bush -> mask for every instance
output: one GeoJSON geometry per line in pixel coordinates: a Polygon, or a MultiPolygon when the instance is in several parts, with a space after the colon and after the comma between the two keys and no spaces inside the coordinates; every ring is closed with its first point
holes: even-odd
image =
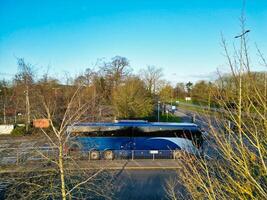
{"type": "Polygon", "coordinates": [[[16,127],[12,130],[11,135],[17,136],[21,136],[26,134],[26,127],[24,126],[14,126],[16,127]]]}

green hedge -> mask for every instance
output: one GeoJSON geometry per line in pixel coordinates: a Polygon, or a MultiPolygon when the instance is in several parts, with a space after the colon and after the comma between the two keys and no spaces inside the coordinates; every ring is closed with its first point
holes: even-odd
{"type": "Polygon", "coordinates": [[[11,135],[18,136],[23,136],[23,135],[36,133],[38,132],[37,129],[31,126],[29,126],[29,129],[27,133],[26,130],[26,126],[21,126],[15,125],[13,131],[12,129],[11,135]]]}
{"type": "Polygon", "coordinates": [[[15,124],[15,128],[12,130],[11,135],[17,136],[21,136],[26,134],[26,127],[24,126],[16,126],[15,124]]]}
{"type": "MultiPolygon", "coordinates": [[[[160,122],[181,122],[181,119],[178,117],[170,113],[168,115],[166,114],[160,114],[160,122]]],[[[150,116],[138,118],[128,118],[126,119],[135,120],[146,120],[150,122],[157,122],[158,120],[157,113],[154,114],[150,116]]]]}

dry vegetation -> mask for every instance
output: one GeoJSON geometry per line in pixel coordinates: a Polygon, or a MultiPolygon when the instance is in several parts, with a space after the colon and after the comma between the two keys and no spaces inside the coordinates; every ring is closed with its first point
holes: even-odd
{"type": "MultiPolygon", "coordinates": [[[[209,123],[209,133],[210,137],[207,147],[213,149],[212,153],[208,156],[198,159],[190,159],[190,157],[186,157],[182,165],[182,169],[178,171],[178,178],[175,180],[168,180],[166,187],[167,193],[170,199],[266,199],[267,195],[267,121],[266,117],[267,105],[267,73],[253,73],[251,70],[253,66],[249,57],[247,43],[247,35],[240,36],[241,44],[239,50],[235,50],[233,56],[231,56],[225,40],[223,38],[222,42],[227,60],[232,73],[226,77],[221,76],[217,81],[217,90],[211,90],[206,100],[207,102],[209,96],[215,99],[220,108],[224,108],[225,112],[218,118],[214,116],[207,117],[206,121],[209,123]],[[180,193],[182,187],[186,192],[180,193]],[[230,120],[231,126],[228,125],[230,120]]],[[[260,61],[266,68],[267,64],[262,53],[258,51],[260,61]]],[[[245,33],[243,17],[242,19],[242,33],[245,33]]]]}

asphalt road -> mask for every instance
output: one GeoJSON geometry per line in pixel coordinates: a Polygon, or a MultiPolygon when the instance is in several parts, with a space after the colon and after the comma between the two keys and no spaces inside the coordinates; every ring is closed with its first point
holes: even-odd
{"type": "MultiPolygon", "coordinates": [[[[159,170],[127,170],[117,171],[114,180],[113,184],[115,185],[112,198],[114,199],[140,200],[163,200],[167,199],[166,188],[166,181],[177,178],[177,171],[168,169],[168,170],[161,169],[159,170]]],[[[0,179],[0,199],[4,199],[4,194],[5,196],[6,189],[10,183],[6,180],[2,181],[0,179]]],[[[177,192],[184,192],[182,187],[178,185],[177,192]]]]}
{"type": "Polygon", "coordinates": [[[223,129],[222,128],[226,125],[223,125],[223,121],[213,116],[208,115],[200,114],[194,111],[186,110],[178,106],[176,111],[174,113],[176,116],[180,117],[182,122],[187,122],[192,123],[192,117],[193,119],[194,117],[194,121],[193,123],[197,124],[203,131],[205,131],[203,147],[204,155],[205,155],[211,158],[219,158],[219,156],[215,143],[214,139],[212,136],[211,131],[212,133],[211,128],[218,131],[223,129]]]}
{"type": "MultiPolygon", "coordinates": [[[[164,170],[124,170],[117,179],[117,180],[114,182],[122,187],[115,193],[115,198],[119,199],[138,200],[159,200],[168,199],[166,193],[166,181],[173,179],[177,177],[177,171],[173,170],[164,170]]],[[[180,192],[182,192],[182,188],[180,186],[180,192]]]]}

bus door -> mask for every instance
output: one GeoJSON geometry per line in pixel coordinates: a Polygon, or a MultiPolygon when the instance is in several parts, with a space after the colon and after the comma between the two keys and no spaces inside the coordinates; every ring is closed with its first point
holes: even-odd
{"type": "Polygon", "coordinates": [[[150,150],[148,144],[148,135],[147,135],[149,131],[149,127],[145,126],[139,126],[137,127],[133,127],[132,133],[133,137],[132,142],[132,147],[136,152],[136,153],[140,152],[139,153],[144,150],[150,150]]]}
{"type": "Polygon", "coordinates": [[[121,127],[118,131],[117,129],[117,134],[116,134],[120,139],[120,150],[132,150],[133,141],[132,140],[133,136],[132,138],[132,127],[121,127]]]}
{"type": "Polygon", "coordinates": [[[141,158],[141,159],[146,158],[152,159],[154,154],[154,156],[158,156],[159,152],[158,148],[157,148],[159,140],[154,139],[154,134],[155,128],[150,126],[141,126],[137,127],[134,127],[133,132],[133,143],[134,157],[141,158]]]}

